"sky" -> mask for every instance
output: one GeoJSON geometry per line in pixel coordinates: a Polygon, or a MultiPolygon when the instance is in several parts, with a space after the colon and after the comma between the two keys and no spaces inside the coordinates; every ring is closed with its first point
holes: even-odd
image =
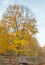
{"type": "Polygon", "coordinates": [[[37,37],[38,41],[40,45],[41,46],[45,45],[45,0],[0,0],[0,20],[3,14],[6,10],[9,5],[19,4],[20,5],[26,6],[30,9],[31,9],[34,14],[36,15],[37,25],[38,30],[37,37]]]}

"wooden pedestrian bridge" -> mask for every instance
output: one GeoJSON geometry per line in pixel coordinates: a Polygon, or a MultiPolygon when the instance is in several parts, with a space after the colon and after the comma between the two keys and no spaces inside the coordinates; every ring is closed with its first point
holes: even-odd
{"type": "Polygon", "coordinates": [[[31,57],[33,56],[29,57],[23,57],[25,56],[15,57],[14,55],[10,56],[12,55],[0,55],[0,65],[43,65],[41,64],[45,65],[45,58],[43,57],[31,57]]]}

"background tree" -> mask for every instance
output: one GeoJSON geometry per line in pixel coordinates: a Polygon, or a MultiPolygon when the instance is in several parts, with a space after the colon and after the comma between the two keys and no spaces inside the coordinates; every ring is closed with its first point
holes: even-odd
{"type": "Polygon", "coordinates": [[[27,7],[25,7],[18,5],[12,5],[14,6],[9,6],[7,10],[4,14],[2,18],[2,26],[0,26],[0,31],[1,29],[0,34],[0,39],[4,39],[0,42],[1,43],[0,48],[1,46],[0,53],[5,53],[11,51],[12,53],[12,49],[13,50],[16,56],[39,56],[40,55],[39,51],[41,50],[39,49],[40,47],[36,39],[35,34],[37,33],[36,22],[34,15],[27,7]],[[4,37],[3,35],[4,33],[4,37]]]}
{"type": "Polygon", "coordinates": [[[43,57],[45,57],[45,46],[43,46],[42,49],[43,57]]]}

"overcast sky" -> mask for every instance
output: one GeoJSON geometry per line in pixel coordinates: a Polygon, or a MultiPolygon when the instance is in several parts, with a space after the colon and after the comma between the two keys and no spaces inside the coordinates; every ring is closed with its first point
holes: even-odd
{"type": "Polygon", "coordinates": [[[2,15],[5,11],[9,5],[18,4],[25,6],[26,6],[32,10],[32,11],[36,16],[37,22],[37,26],[39,33],[37,34],[37,38],[39,42],[40,46],[41,46],[45,45],[45,0],[0,0],[0,19],[2,15]]]}

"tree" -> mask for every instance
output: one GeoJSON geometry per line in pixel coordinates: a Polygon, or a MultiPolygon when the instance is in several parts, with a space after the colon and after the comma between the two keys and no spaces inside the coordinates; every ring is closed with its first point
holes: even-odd
{"type": "Polygon", "coordinates": [[[45,45],[44,47],[43,45],[42,50],[43,57],[45,57],[45,45]]]}
{"type": "Polygon", "coordinates": [[[0,49],[0,53],[4,53],[5,52],[5,53],[9,51],[13,52],[11,50],[13,50],[15,53],[16,56],[39,56],[39,52],[40,50],[39,50],[39,46],[37,41],[35,35],[37,33],[36,22],[35,18],[32,12],[27,8],[19,5],[13,5],[13,6],[9,6],[9,8],[7,10],[4,14],[2,18],[2,27],[0,26],[1,28],[0,29],[1,29],[0,34],[1,36],[0,36],[0,39],[4,39],[0,42],[1,44],[0,46],[2,48],[0,49]],[[4,33],[4,37],[2,37],[3,35],[2,33],[4,33]],[[4,46],[3,46],[4,43],[4,46]],[[4,29],[3,28],[4,28],[4,29]],[[2,29],[3,29],[3,30],[2,29]],[[1,32],[2,31],[2,32],[1,32]]]}

